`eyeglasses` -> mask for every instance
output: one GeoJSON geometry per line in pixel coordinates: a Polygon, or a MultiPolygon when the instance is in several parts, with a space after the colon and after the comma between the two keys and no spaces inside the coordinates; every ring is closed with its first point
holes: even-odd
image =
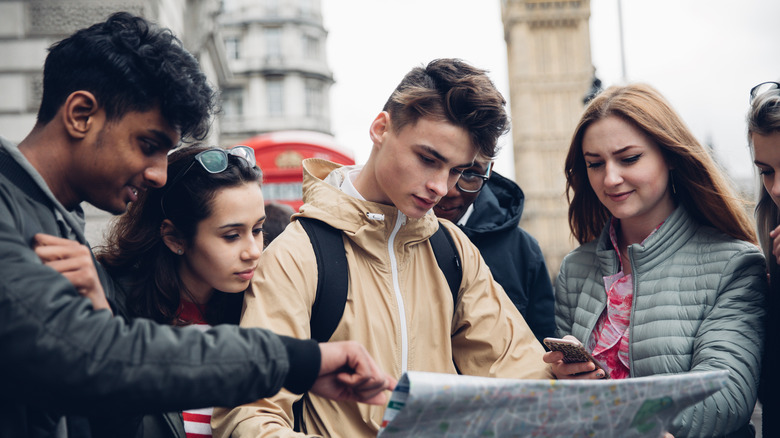
{"type": "Polygon", "coordinates": [[[163,204],[165,197],[172,187],[186,175],[196,162],[200,163],[203,168],[208,172],[212,174],[216,174],[224,171],[228,168],[229,158],[229,154],[245,159],[251,168],[256,166],[256,157],[253,149],[244,145],[238,145],[228,149],[216,148],[208,149],[197,154],[190,165],[176,175],[170,183],[166,185],[165,190],[160,200],[163,217],[167,217],[163,204]]]}
{"type": "Polygon", "coordinates": [[[763,82],[753,87],[750,91],[750,103],[752,103],[755,98],[764,93],[770,91],[780,89],[780,83],[776,82],[763,82]]]}
{"type": "Polygon", "coordinates": [[[483,188],[484,184],[490,177],[493,162],[489,162],[487,166],[485,174],[480,174],[470,171],[464,171],[456,183],[456,186],[460,191],[468,193],[474,193],[479,192],[483,188]]]}

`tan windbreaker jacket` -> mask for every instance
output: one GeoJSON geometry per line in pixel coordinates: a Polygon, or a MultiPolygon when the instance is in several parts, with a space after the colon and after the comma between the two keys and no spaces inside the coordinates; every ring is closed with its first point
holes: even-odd
{"type": "MultiPolygon", "coordinates": [[[[321,159],[306,159],[304,163],[304,203],[297,216],[320,219],[343,231],[350,276],[347,303],[341,320],[331,340],[356,340],[364,345],[383,370],[398,378],[406,369],[435,372],[522,379],[542,379],[553,378],[548,366],[541,360],[544,350],[499,284],[494,281],[478,250],[456,226],[447,221],[442,221],[452,235],[462,259],[463,275],[458,306],[454,313],[450,290],[427,240],[440,224],[431,211],[420,219],[410,219],[391,206],[363,201],[340,192],[339,187],[349,169],[321,159]]],[[[241,325],[265,327],[277,333],[302,338],[310,337],[309,319],[317,285],[317,264],[308,236],[301,226],[294,222],[264,250],[250,291],[246,295],[241,325]]],[[[299,436],[292,431],[292,404],[298,397],[284,390],[276,396],[230,410],[216,409],[212,420],[215,437],[299,436]]],[[[308,434],[332,437],[374,437],[379,431],[385,407],[332,401],[310,395],[303,412],[308,434]]]]}

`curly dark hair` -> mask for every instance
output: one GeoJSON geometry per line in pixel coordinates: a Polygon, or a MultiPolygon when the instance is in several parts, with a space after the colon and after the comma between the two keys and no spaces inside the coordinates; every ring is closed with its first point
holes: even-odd
{"type": "MultiPolygon", "coordinates": [[[[113,221],[107,233],[105,246],[97,248],[97,258],[115,278],[119,279],[127,294],[126,304],[130,316],[139,316],[152,319],[161,323],[176,324],[181,296],[189,294],[178,274],[177,267],[178,257],[165,246],[161,232],[161,225],[166,217],[174,224],[178,236],[189,243],[194,239],[198,224],[212,214],[214,198],[219,190],[254,182],[261,184],[262,174],[259,168],[249,166],[244,159],[228,154],[228,167],[224,172],[209,173],[201,165],[193,165],[195,155],[210,148],[199,145],[194,145],[174,151],[169,157],[168,176],[166,186],[141,192],[137,201],[131,203],[127,212],[113,221]],[[165,215],[161,208],[163,195],[165,215]]],[[[232,294],[215,291],[207,306],[205,317],[210,324],[225,323],[237,323],[244,294],[232,294]]]]}
{"type": "Polygon", "coordinates": [[[140,17],[124,12],[119,12],[112,15],[105,21],[80,30],[51,46],[44,65],[43,80],[43,95],[37,118],[38,122],[44,124],[50,122],[71,93],[80,90],[90,91],[105,110],[108,121],[119,119],[129,111],[147,111],[158,105],[164,118],[180,132],[182,139],[204,139],[209,132],[211,115],[216,111],[216,94],[209,84],[196,59],[182,47],[181,41],[168,29],[159,27],[140,17]]]}
{"type": "Polygon", "coordinates": [[[479,155],[487,159],[493,159],[498,154],[497,143],[498,138],[509,130],[509,118],[505,109],[506,101],[489,78],[486,71],[472,66],[459,59],[450,58],[432,60],[427,66],[414,68],[403,78],[382,109],[389,113],[396,134],[407,125],[416,123],[422,117],[438,120],[447,121],[468,131],[474,146],[478,149],[479,155]]]}

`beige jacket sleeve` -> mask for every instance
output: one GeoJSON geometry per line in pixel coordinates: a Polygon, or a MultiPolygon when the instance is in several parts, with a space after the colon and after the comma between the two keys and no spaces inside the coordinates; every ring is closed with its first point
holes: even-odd
{"type": "Polygon", "coordinates": [[[463,279],[453,321],[453,335],[452,340],[453,358],[461,374],[491,377],[527,379],[547,379],[554,378],[549,365],[542,361],[542,357],[545,351],[519,312],[501,287],[493,278],[479,251],[461,231],[456,225],[444,220],[443,225],[447,227],[459,249],[462,264],[463,279]]]}

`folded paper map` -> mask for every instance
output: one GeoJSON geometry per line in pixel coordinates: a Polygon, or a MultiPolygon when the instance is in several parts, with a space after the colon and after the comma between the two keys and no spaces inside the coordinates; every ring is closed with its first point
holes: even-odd
{"type": "Polygon", "coordinates": [[[580,437],[661,437],[677,414],[683,409],[704,399],[722,388],[727,380],[728,371],[695,372],[675,375],[646,377],[616,380],[515,380],[409,371],[401,377],[388,405],[379,437],[557,437],[565,438],[580,437]]]}

